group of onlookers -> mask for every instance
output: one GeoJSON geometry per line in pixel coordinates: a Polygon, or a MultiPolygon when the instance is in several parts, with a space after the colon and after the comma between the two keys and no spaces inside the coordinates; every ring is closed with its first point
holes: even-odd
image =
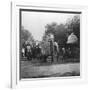
{"type": "MultiPolygon", "coordinates": [[[[49,45],[50,46],[47,45],[45,50],[43,47],[45,47],[40,44],[42,43],[38,43],[36,42],[32,43],[29,41],[25,41],[23,44],[21,49],[22,57],[25,57],[29,60],[36,59],[34,58],[40,59],[44,59],[45,61],[48,57],[49,56],[53,57],[50,59],[54,60],[53,59],[54,54],[56,54],[57,58],[57,60],[60,54],[60,52],[62,52],[62,56],[65,57],[69,57],[67,56],[74,57],[75,56],[73,52],[77,46],[77,43],[78,39],[76,35],[73,34],[75,33],[71,33],[68,37],[66,44],[65,43],[64,47],[60,47],[59,45],[60,44],[56,42],[51,40],[50,42],[50,40],[48,41],[49,45]],[[49,52],[46,52],[47,51],[49,52]]],[[[47,44],[47,42],[43,42],[46,43],[47,44]]],[[[80,52],[75,52],[78,53],[80,52]]]]}

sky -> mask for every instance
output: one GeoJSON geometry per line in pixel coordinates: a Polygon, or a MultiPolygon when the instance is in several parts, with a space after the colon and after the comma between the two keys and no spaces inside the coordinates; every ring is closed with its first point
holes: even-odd
{"type": "Polygon", "coordinates": [[[72,14],[60,13],[56,13],[42,12],[34,12],[26,11],[22,11],[22,26],[24,26],[24,28],[28,30],[30,33],[31,31],[31,33],[35,40],[41,41],[42,39],[42,37],[45,31],[45,27],[47,24],[51,24],[52,22],[56,22],[57,24],[66,23],[67,19],[70,18],[71,18],[77,14],[72,14]]]}

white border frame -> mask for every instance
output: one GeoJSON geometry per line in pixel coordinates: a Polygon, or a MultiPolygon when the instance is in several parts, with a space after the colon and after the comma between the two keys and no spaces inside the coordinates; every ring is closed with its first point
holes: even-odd
{"type": "Polygon", "coordinates": [[[85,45],[87,42],[87,37],[86,33],[87,29],[87,7],[85,6],[78,6],[66,5],[68,6],[64,5],[55,5],[55,4],[53,5],[49,4],[47,5],[39,3],[39,4],[23,2],[12,2],[11,5],[11,47],[12,45],[11,50],[11,55],[12,53],[11,58],[11,87],[14,88],[31,87],[40,86],[38,87],[42,86],[46,86],[51,85],[49,86],[61,85],[74,84],[78,84],[87,82],[87,55],[86,56],[87,48],[85,46],[85,45]],[[36,81],[37,80],[29,80],[27,81],[19,80],[19,10],[20,8],[27,9],[32,9],[49,10],[70,11],[77,11],[82,12],[81,19],[81,28],[80,32],[81,30],[80,37],[80,62],[81,60],[80,69],[80,74],[81,74],[80,78],[74,78],[70,79],[70,77],[66,79],[67,78],[60,79],[62,78],[55,79],[57,78],[53,78],[46,80],[44,79],[40,80],[40,79],[36,81]],[[54,80],[51,80],[52,79],[54,80]]]}

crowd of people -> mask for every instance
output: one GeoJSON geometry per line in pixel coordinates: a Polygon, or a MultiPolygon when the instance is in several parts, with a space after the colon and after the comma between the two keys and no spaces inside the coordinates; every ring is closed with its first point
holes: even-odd
{"type": "MultiPolygon", "coordinates": [[[[44,49],[40,42],[36,42],[32,43],[30,41],[26,41],[24,42],[21,50],[22,56],[23,57],[25,57],[29,60],[36,59],[34,58],[46,61],[46,58],[47,60],[48,56],[51,56],[52,62],[54,58],[52,58],[56,55],[58,61],[58,58],[60,54],[60,52],[64,53],[63,54],[62,53],[63,57],[68,56],[74,56],[72,52],[73,52],[74,49],[72,48],[75,48],[77,44],[78,39],[75,34],[74,36],[74,33],[71,33],[68,37],[65,47],[62,47],[61,49],[62,51],[60,51],[60,48],[58,43],[54,41],[54,37],[52,35],[50,36],[49,34],[49,38],[48,41],[47,41],[43,43],[48,43],[47,47],[45,48],[49,48],[47,50],[49,51],[46,52],[46,49],[44,49]]],[[[44,44],[43,44],[44,46],[46,45],[44,44]]]]}

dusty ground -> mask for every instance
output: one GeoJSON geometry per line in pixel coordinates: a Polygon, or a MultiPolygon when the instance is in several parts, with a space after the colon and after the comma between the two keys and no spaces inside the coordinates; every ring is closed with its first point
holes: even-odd
{"type": "Polygon", "coordinates": [[[41,64],[37,62],[33,63],[35,62],[32,63],[31,61],[21,61],[21,66],[20,71],[21,75],[20,73],[21,80],[23,78],[34,78],[49,77],[53,77],[68,76],[80,76],[80,63],[79,62],[69,63],[54,63],[50,64],[52,63],[41,64]]]}

